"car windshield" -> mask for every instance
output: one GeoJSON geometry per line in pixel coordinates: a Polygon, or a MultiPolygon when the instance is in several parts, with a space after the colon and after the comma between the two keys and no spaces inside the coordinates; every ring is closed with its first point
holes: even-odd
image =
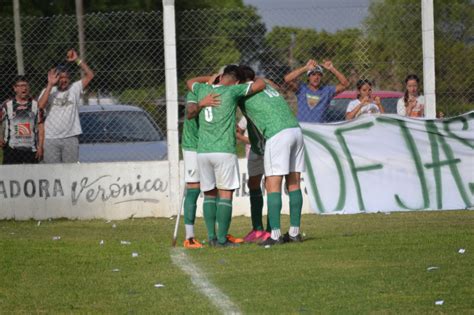
{"type": "Polygon", "coordinates": [[[80,113],[80,119],[83,132],[79,139],[80,143],[105,143],[128,142],[140,142],[159,141],[163,139],[161,132],[153,124],[144,112],[136,111],[99,111],[95,112],[84,112],[80,113]]]}

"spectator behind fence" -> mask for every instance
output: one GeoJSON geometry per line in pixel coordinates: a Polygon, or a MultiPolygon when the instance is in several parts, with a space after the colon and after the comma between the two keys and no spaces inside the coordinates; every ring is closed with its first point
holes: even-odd
{"type": "Polygon", "coordinates": [[[364,115],[379,114],[385,112],[384,108],[381,103],[380,97],[373,98],[372,93],[372,84],[368,79],[364,79],[358,81],[356,85],[358,91],[357,98],[349,103],[346,112],[346,120],[350,120],[364,115]]]}
{"type": "Polygon", "coordinates": [[[47,86],[41,93],[38,103],[40,108],[46,108],[47,115],[45,122],[45,144],[44,163],[73,163],[78,161],[79,157],[79,144],[78,137],[82,132],[79,117],[79,112],[80,98],[82,93],[94,76],[93,72],[83,60],[79,59],[75,50],[68,50],[66,60],[69,62],[75,62],[81,69],[84,73],[84,77],[80,80],[70,84],[70,74],[65,67],[51,69],[48,73],[48,82],[47,86]]]}
{"type": "Polygon", "coordinates": [[[419,94],[418,90],[418,86],[420,81],[417,75],[413,74],[409,74],[405,79],[405,93],[404,97],[399,99],[397,103],[397,114],[408,117],[424,117],[424,109],[425,103],[424,96],[419,94]]]}
{"type": "Polygon", "coordinates": [[[296,94],[298,107],[297,116],[298,121],[305,122],[324,122],[325,118],[325,114],[333,97],[344,90],[349,86],[349,82],[344,75],[337,70],[329,60],[325,60],[322,65],[318,65],[316,61],[311,59],[306,65],[292,71],[285,76],[285,81],[296,94]],[[336,86],[330,85],[324,85],[320,83],[324,72],[323,67],[335,75],[339,82],[336,86]],[[306,72],[308,83],[297,83],[296,79],[306,72]]]}
{"type": "Polygon", "coordinates": [[[43,155],[44,129],[43,126],[43,110],[39,109],[38,104],[30,95],[29,85],[27,79],[23,76],[17,76],[12,87],[16,95],[11,99],[7,100],[1,105],[0,114],[0,128],[2,131],[0,138],[0,145],[3,149],[3,164],[13,164],[36,163],[40,160],[43,155]]]}

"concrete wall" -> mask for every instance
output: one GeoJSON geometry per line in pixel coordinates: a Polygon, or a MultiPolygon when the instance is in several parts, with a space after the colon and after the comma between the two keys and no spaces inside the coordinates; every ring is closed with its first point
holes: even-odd
{"type": "MultiPolygon", "coordinates": [[[[134,217],[168,217],[177,214],[169,209],[169,194],[182,194],[182,188],[169,186],[169,166],[167,161],[156,162],[129,162],[86,164],[26,165],[0,166],[0,219],[12,219],[23,220],[32,219],[43,220],[49,218],[89,219],[98,218],[116,220],[134,217]]],[[[247,173],[246,160],[239,160],[241,175],[241,189],[235,192],[234,207],[234,215],[250,215],[248,192],[248,188],[244,185],[248,177],[247,173]]],[[[283,193],[283,213],[288,213],[288,200],[287,195],[283,193]]],[[[305,192],[303,212],[311,212],[305,192]]],[[[198,202],[197,216],[202,216],[202,196],[198,202]]]]}

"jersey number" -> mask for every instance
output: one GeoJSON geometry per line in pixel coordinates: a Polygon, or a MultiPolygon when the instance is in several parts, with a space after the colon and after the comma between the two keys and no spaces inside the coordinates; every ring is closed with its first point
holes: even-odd
{"type": "Polygon", "coordinates": [[[206,107],[204,110],[205,120],[208,122],[212,122],[213,118],[212,107],[206,107]]]}
{"type": "Polygon", "coordinates": [[[264,93],[267,94],[270,98],[273,97],[277,97],[281,94],[277,93],[279,92],[273,89],[269,89],[268,86],[265,90],[264,88],[264,93]]]}

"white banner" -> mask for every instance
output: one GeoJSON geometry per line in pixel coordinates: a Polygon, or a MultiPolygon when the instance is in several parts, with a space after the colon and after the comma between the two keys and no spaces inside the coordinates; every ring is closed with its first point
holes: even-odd
{"type": "MultiPolygon", "coordinates": [[[[51,218],[87,219],[102,218],[112,220],[126,219],[132,217],[169,217],[177,213],[170,210],[169,199],[170,194],[182,195],[184,182],[181,180],[181,187],[176,187],[169,185],[169,163],[165,161],[153,162],[130,162],[71,164],[7,165],[0,166],[0,219],[13,219],[20,220],[35,219],[42,220],[51,218]]],[[[250,215],[249,191],[247,187],[247,162],[244,158],[239,160],[241,188],[234,193],[233,208],[233,215],[250,215]]],[[[283,213],[289,213],[289,201],[286,191],[283,195],[283,213]]],[[[306,197],[303,193],[304,203],[303,213],[312,212],[306,197]]],[[[202,217],[202,194],[198,201],[197,215],[202,217]]],[[[181,160],[181,170],[185,169],[181,160]]]]}
{"type": "Polygon", "coordinates": [[[307,187],[311,208],[318,213],[352,213],[386,211],[464,209],[473,207],[474,181],[474,111],[464,115],[444,120],[421,120],[409,119],[394,115],[369,116],[346,122],[334,124],[302,124],[306,150],[305,154],[306,166],[305,182],[307,187]]]}

